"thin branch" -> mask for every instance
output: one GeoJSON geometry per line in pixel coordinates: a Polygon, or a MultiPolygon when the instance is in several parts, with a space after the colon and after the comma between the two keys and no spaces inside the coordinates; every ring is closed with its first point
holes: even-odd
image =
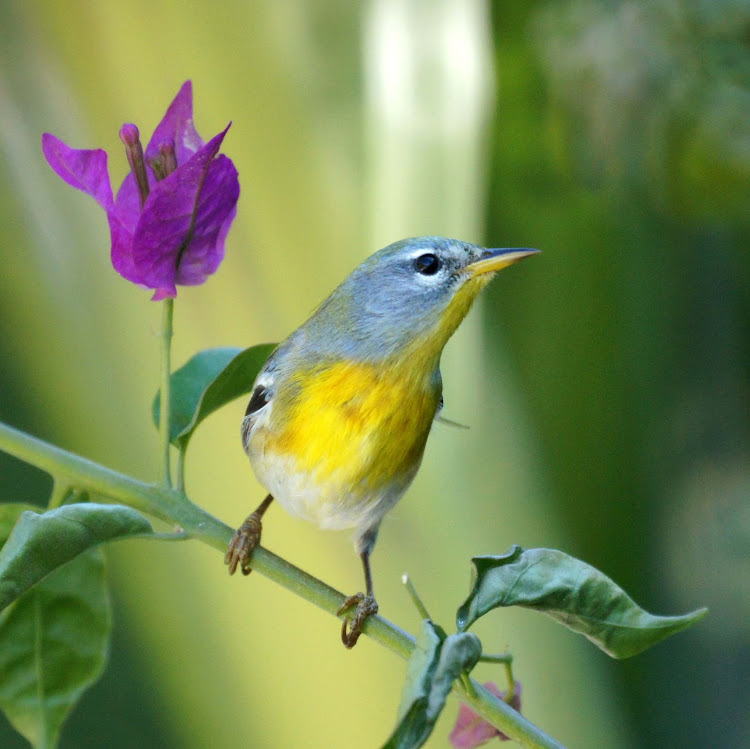
{"type": "MultiPolygon", "coordinates": [[[[181,527],[188,536],[200,540],[224,553],[233,533],[232,529],[193,503],[183,494],[174,490],[140,481],[38,439],[0,422],[0,449],[51,474],[55,481],[117,501],[181,527]]],[[[453,685],[460,698],[504,733],[523,746],[535,749],[564,749],[561,745],[475,681],[471,679],[471,689],[457,680],[453,685]]],[[[253,553],[252,566],[254,570],[334,616],[346,598],[343,594],[259,545],[253,553]]],[[[365,624],[364,633],[402,658],[408,659],[414,648],[415,638],[381,616],[372,616],[365,624]]]]}

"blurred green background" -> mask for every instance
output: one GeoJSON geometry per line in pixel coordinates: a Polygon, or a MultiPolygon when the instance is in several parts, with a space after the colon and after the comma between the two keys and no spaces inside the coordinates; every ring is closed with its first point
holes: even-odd
{"type": "MultiPolygon", "coordinates": [[[[710,618],[632,661],[613,662],[583,639],[530,612],[495,612],[476,627],[487,650],[513,650],[527,716],[569,747],[750,746],[750,402],[750,3],[745,0],[657,0],[501,3],[461,0],[146,2],[3,0],[0,9],[0,419],[99,461],[148,480],[156,475],[157,444],[148,409],[158,380],[158,305],[111,270],[106,222],[94,202],[64,185],[42,161],[40,134],[49,130],[76,147],[106,147],[117,185],[127,169],[117,136],[121,123],[135,120],[146,139],[185,78],[194,80],[196,126],[205,139],[233,120],[224,148],[239,168],[242,194],[224,266],[204,287],[179,290],[174,357],[178,364],[201,348],[280,340],[355,266],[373,250],[407,235],[443,234],[493,246],[539,246],[545,254],[500,275],[445,352],[445,416],[472,426],[469,432],[436,425],[415,487],[384,523],[373,561],[381,613],[414,632],[419,622],[399,579],[408,570],[434,617],[448,628],[467,589],[471,555],[504,552],[510,544],[558,547],[601,568],[655,613],[678,613],[708,604],[710,618]]],[[[378,746],[392,730],[405,664],[366,640],[346,653],[333,620],[259,576],[230,580],[217,553],[199,545],[132,542],[110,548],[116,622],[111,663],[102,681],[87,693],[63,731],[62,747],[378,746]]],[[[193,499],[230,524],[238,524],[262,496],[239,445],[239,425],[245,404],[237,402],[210,419],[190,445],[186,480],[193,499]]],[[[273,509],[263,539],[271,549],[348,593],[360,587],[361,572],[347,535],[321,532],[273,509]]],[[[0,498],[44,503],[46,478],[0,454],[0,498]]],[[[430,745],[446,746],[456,703],[447,708],[430,745]]],[[[0,747],[24,747],[2,718],[0,747]]],[[[482,666],[479,678],[501,680],[501,673],[482,666]]]]}

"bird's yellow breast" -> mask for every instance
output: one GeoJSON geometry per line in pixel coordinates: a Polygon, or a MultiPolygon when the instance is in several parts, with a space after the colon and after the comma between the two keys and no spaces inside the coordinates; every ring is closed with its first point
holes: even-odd
{"type": "Polygon", "coordinates": [[[439,388],[425,379],[400,367],[338,361],[300,371],[278,396],[274,407],[273,424],[267,435],[264,451],[292,458],[298,471],[313,476],[320,485],[330,484],[332,490],[367,495],[377,494],[379,488],[407,476],[409,481],[419,464],[440,396],[439,388]]]}

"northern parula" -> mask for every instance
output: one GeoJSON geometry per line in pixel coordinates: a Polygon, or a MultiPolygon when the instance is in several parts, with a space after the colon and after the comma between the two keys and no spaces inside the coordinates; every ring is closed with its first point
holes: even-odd
{"type": "Polygon", "coordinates": [[[231,575],[239,565],[244,574],[250,573],[250,555],[260,539],[262,516],[274,498],[289,512],[327,529],[355,528],[354,545],[363,562],[366,592],[348,597],[338,614],[357,604],[355,616],[344,620],[341,634],[345,647],[354,647],[367,618],[378,610],[373,591],[369,560],[382,518],[402,497],[417,473],[432,424],[442,405],[440,359],[444,346],[495,272],[539,251],[531,249],[484,249],[462,241],[437,237],[405,239],[376,252],[355,269],[299,328],[277,347],[256,378],[242,426],[242,443],[260,483],[269,491],[268,496],[235,533],[225,558],[231,575]]]}

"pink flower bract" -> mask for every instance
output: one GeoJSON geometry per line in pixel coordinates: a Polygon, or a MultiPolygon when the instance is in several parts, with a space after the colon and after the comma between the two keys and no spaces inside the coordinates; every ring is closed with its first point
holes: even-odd
{"type": "MultiPolygon", "coordinates": [[[[193,126],[192,85],[188,80],[183,85],[156,129],[145,151],[145,163],[158,162],[165,148],[173,149],[177,167],[170,173],[157,175],[147,168],[148,194],[141,208],[141,194],[132,172],[128,174],[114,199],[109,177],[106,152],[100,149],[86,150],[73,149],[54,136],[45,133],[42,138],[43,152],[52,169],[67,183],[93,197],[107,213],[111,236],[111,261],[118,273],[131,282],[154,290],[154,300],[176,296],[176,285],[199,285],[216,271],[225,254],[225,239],[235,215],[239,191],[237,171],[229,158],[218,153],[229,126],[205,144],[193,126]]],[[[127,124],[122,131],[137,136],[137,129],[127,124]]]]}
{"type": "MultiPolygon", "coordinates": [[[[459,708],[459,712],[455,726],[449,737],[452,746],[456,749],[473,749],[487,742],[496,737],[501,741],[509,741],[508,737],[466,705],[462,703],[459,708]]],[[[521,686],[519,682],[515,682],[514,693],[509,702],[510,706],[520,712],[521,702],[520,698],[521,686]]],[[[488,682],[483,685],[496,696],[504,700],[506,695],[492,682],[488,682]]]]}

